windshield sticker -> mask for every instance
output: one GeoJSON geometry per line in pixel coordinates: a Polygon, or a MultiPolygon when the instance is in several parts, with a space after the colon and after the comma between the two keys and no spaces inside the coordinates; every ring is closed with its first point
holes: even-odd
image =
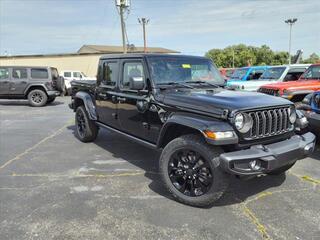
{"type": "Polygon", "coordinates": [[[191,68],[191,65],[189,64],[182,64],[182,68],[191,68]]]}

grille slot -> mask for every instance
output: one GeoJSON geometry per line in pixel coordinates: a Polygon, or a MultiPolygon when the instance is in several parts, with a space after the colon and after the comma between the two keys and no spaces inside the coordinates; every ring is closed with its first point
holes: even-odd
{"type": "Polygon", "coordinates": [[[259,91],[259,92],[264,93],[269,95],[278,96],[279,96],[279,90],[273,89],[264,88],[260,88],[259,91]]]}
{"type": "Polygon", "coordinates": [[[245,140],[250,140],[262,138],[270,136],[279,135],[292,131],[294,127],[289,120],[289,107],[284,107],[282,108],[270,109],[258,111],[254,111],[246,112],[253,120],[253,125],[250,131],[242,135],[245,140]]]}

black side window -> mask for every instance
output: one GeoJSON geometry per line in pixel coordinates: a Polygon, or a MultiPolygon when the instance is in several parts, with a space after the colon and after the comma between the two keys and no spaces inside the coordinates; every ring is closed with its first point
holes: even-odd
{"type": "Polygon", "coordinates": [[[12,75],[13,78],[16,79],[26,79],[27,77],[27,69],[25,68],[13,68],[12,75]]]}
{"type": "Polygon", "coordinates": [[[123,73],[122,88],[129,88],[130,80],[130,78],[142,78],[144,81],[144,75],[143,66],[141,62],[126,62],[125,64],[124,62],[123,73]]]}
{"type": "Polygon", "coordinates": [[[103,72],[103,76],[102,83],[105,85],[110,86],[114,86],[116,85],[117,77],[117,62],[106,62],[105,64],[104,62],[103,72]]]}
{"type": "Polygon", "coordinates": [[[9,69],[7,68],[0,68],[0,79],[8,79],[9,77],[9,69]]]}
{"type": "Polygon", "coordinates": [[[71,72],[64,72],[64,77],[71,77],[71,72]]]}
{"type": "Polygon", "coordinates": [[[46,69],[37,69],[33,68],[35,69],[31,69],[31,78],[36,79],[47,79],[48,77],[48,70],[46,69]]]}

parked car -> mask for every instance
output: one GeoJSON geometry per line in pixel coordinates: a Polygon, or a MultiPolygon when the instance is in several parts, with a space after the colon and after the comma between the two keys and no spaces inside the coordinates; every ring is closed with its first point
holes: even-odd
{"type": "Polygon", "coordinates": [[[299,79],[299,78],[305,71],[310,65],[311,64],[294,64],[290,65],[286,65],[269,67],[260,77],[260,78],[256,80],[246,81],[241,81],[228,83],[228,87],[235,90],[253,91],[257,91],[261,86],[272,83],[280,82],[295,81],[299,79]]]}
{"type": "Polygon", "coordinates": [[[225,80],[229,80],[232,75],[236,69],[234,68],[220,68],[219,70],[221,75],[223,76],[225,80]]]}
{"type": "Polygon", "coordinates": [[[320,91],[320,64],[314,64],[309,67],[305,72],[305,73],[300,76],[299,80],[295,81],[283,82],[279,82],[271,84],[264,85],[260,87],[259,92],[265,93],[270,95],[279,96],[286,98],[294,102],[298,102],[302,101],[305,96],[315,91],[320,91]]]}
{"type": "Polygon", "coordinates": [[[316,134],[318,136],[318,140],[319,140],[320,134],[320,91],[319,91],[309,94],[303,99],[302,103],[298,105],[299,109],[303,112],[307,119],[309,123],[309,130],[316,134]]]}
{"type": "Polygon", "coordinates": [[[57,69],[52,67],[36,67],[4,66],[0,66],[0,99],[28,99],[31,106],[39,107],[43,106],[47,103],[51,103],[55,100],[56,96],[59,96],[64,89],[64,81],[62,77],[59,77],[57,69]]]}
{"type": "Polygon", "coordinates": [[[220,87],[224,82],[215,65],[208,58],[181,55],[157,54],[122,54],[120,55],[107,55],[100,58],[96,85],[89,81],[72,81],[73,94],[70,107],[75,113],[75,134],[82,142],[93,142],[98,134],[99,128],[104,128],[147,146],[161,151],[159,166],[161,176],[165,185],[175,198],[184,203],[196,206],[207,206],[218,200],[226,190],[230,175],[245,176],[254,176],[264,174],[274,175],[283,173],[293,166],[296,161],[303,158],[312,152],[314,148],[315,137],[311,132],[300,136],[295,133],[295,127],[299,125],[294,104],[286,99],[255,93],[230,91],[220,87]]]}
{"type": "Polygon", "coordinates": [[[227,86],[229,87],[239,83],[241,83],[244,81],[250,81],[259,79],[262,74],[266,71],[268,67],[266,66],[252,66],[250,67],[245,67],[236,69],[227,82],[227,86]]]}
{"type": "Polygon", "coordinates": [[[65,92],[69,94],[70,96],[71,86],[71,81],[76,80],[87,80],[96,81],[96,78],[92,77],[87,77],[83,72],[79,71],[67,70],[65,70],[61,72],[60,75],[64,77],[65,81],[65,92]]]}

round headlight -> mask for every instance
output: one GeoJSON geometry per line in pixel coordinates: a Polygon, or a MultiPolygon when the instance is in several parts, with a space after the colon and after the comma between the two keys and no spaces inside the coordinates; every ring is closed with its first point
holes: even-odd
{"type": "Polygon", "coordinates": [[[234,124],[238,131],[242,133],[246,133],[247,132],[251,129],[253,125],[253,121],[251,117],[248,114],[244,113],[237,113],[234,119],[234,124]]]}
{"type": "Polygon", "coordinates": [[[295,123],[297,118],[296,113],[296,111],[294,107],[290,107],[289,110],[289,120],[291,124],[294,124],[295,123]]]}
{"type": "Polygon", "coordinates": [[[245,121],[244,120],[244,115],[242,113],[238,113],[235,117],[234,121],[235,127],[238,129],[236,130],[241,130],[244,126],[245,121]]]}

